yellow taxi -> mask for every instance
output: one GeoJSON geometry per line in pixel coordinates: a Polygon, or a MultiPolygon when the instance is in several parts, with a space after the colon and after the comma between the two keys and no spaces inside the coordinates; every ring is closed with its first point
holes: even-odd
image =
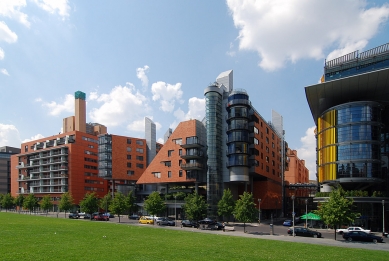
{"type": "Polygon", "coordinates": [[[154,224],[154,219],[151,217],[145,216],[141,216],[139,220],[139,223],[144,224],[154,224]]]}

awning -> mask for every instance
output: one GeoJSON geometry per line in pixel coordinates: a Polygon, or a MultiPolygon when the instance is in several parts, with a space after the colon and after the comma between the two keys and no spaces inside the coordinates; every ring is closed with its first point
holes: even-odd
{"type": "Polygon", "coordinates": [[[320,216],[315,214],[311,212],[305,215],[302,215],[300,218],[300,220],[308,219],[309,220],[321,220],[320,216]]]}

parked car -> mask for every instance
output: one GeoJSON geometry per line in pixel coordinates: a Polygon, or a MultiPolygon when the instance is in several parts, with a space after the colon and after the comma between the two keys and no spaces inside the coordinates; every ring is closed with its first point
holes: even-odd
{"type": "Polygon", "coordinates": [[[343,233],[343,238],[349,241],[361,241],[377,243],[378,242],[382,243],[383,242],[383,238],[381,236],[377,236],[372,234],[361,231],[353,231],[349,232],[343,233]]]}
{"type": "Polygon", "coordinates": [[[345,233],[355,231],[360,231],[364,232],[369,233],[372,231],[370,230],[364,229],[361,227],[349,227],[345,229],[336,229],[336,233],[342,234],[345,233]]]}
{"type": "Polygon", "coordinates": [[[293,225],[293,224],[292,220],[286,220],[283,222],[283,226],[288,226],[289,227],[293,225]]]}
{"type": "Polygon", "coordinates": [[[129,215],[128,218],[132,220],[139,220],[140,216],[135,214],[131,215],[129,215]]]}
{"type": "Polygon", "coordinates": [[[108,216],[110,218],[114,218],[114,215],[108,212],[106,213],[105,213],[102,215],[108,216]]]}
{"type": "Polygon", "coordinates": [[[224,229],[224,225],[222,223],[218,222],[214,223],[213,229],[211,226],[211,229],[216,230],[223,230],[224,229]]]}
{"type": "Polygon", "coordinates": [[[83,217],[85,219],[91,219],[91,215],[86,213],[85,213],[83,217]]]}
{"type": "MultiPolygon", "coordinates": [[[[308,229],[309,228],[299,227],[295,227],[294,229],[296,237],[297,236],[310,237],[321,238],[321,236],[322,236],[320,232],[308,229]]],[[[293,227],[290,227],[287,232],[289,235],[293,235],[293,227]]]]}
{"type": "Polygon", "coordinates": [[[143,216],[139,218],[139,223],[142,224],[154,224],[154,219],[151,217],[145,216],[143,216]]]}
{"type": "Polygon", "coordinates": [[[389,233],[387,232],[383,232],[382,235],[384,237],[389,238],[389,233]]]}
{"type": "Polygon", "coordinates": [[[68,214],[70,215],[68,217],[71,219],[78,219],[80,217],[78,213],[74,212],[73,214],[73,212],[68,214]]]}
{"type": "Polygon", "coordinates": [[[92,214],[92,220],[101,221],[109,221],[109,217],[103,214],[103,213],[96,212],[92,214]]]}
{"type": "Polygon", "coordinates": [[[80,212],[77,214],[81,217],[85,216],[86,213],[84,212],[80,212]]]}
{"type": "Polygon", "coordinates": [[[204,219],[197,222],[200,224],[211,224],[215,223],[215,221],[209,218],[204,218],[204,219]]]}
{"type": "Polygon", "coordinates": [[[196,228],[198,227],[198,223],[194,221],[188,220],[182,220],[181,223],[181,227],[192,227],[196,228]]]}
{"type": "Polygon", "coordinates": [[[157,221],[157,225],[162,225],[171,226],[175,226],[175,222],[174,221],[167,218],[162,218],[158,220],[157,221]]]}

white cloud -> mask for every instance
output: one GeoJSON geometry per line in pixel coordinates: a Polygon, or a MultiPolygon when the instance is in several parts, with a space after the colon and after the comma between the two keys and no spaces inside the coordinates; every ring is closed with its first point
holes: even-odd
{"type": "Polygon", "coordinates": [[[37,6],[46,11],[52,14],[58,13],[63,19],[64,19],[69,16],[70,7],[68,4],[68,0],[33,0],[37,6]]]}
{"type": "Polygon", "coordinates": [[[301,138],[302,146],[301,148],[297,149],[298,154],[297,155],[299,159],[301,159],[305,160],[305,166],[308,168],[309,172],[309,179],[312,180],[316,180],[316,140],[314,132],[316,127],[314,126],[307,129],[304,137],[301,138]]]}
{"type": "Polygon", "coordinates": [[[163,144],[164,144],[164,138],[158,138],[157,141],[158,143],[163,144]]]}
{"type": "Polygon", "coordinates": [[[90,92],[88,99],[89,97],[89,100],[97,100],[98,98],[98,92],[97,91],[95,92],[90,92]]]}
{"type": "Polygon", "coordinates": [[[33,136],[29,139],[25,139],[21,142],[23,143],[36,140],[41,139],[46,137],[41,134],[37,134],[33,136]]]}
{"type": "Polygon", "coordinates": [[[4,58],[4,52],[2,48],[0,46],[0,60],[3,60],[4,58]]]}
{"type": "Polygon", "coordinates": [[[378,31],[380,26],[389,19],[389,4],[386,3],[380,7],[374,7],[367,9],[365,0],[332,0],[322,1],[288,0],[257,1],[253,0],[227,0],[227,4],[231,12],[235,25],[239,30],[239,49],[244,50],[252,50],[257,52],[260,58],[259,67],[271,71],[281,68],[288,62],[294,63],[302,59],[323,59],[325,51],[329,49],[337,49],[328,56],[335,57],[365,47],[367,43],[378,31]]]}
{"type": "Polygon", "coordinates": [[[27,27],[30,27],[30,22],[26,19],[28,19],[28,15],[20,11],[20,9],[26,6],[26,1],[24,0],[1,0],[0,3],[0,16],[4,16],[17,21],[27,27]]]}
{"type": "Polygon", "coordinates": [[[89,115],[91,119],[95,122],[106,125],[107,127],[112,126],[116,126],[126,122],[137,120],[140,117],[149,110],[146,97],[139,93],[132,84],[128,83],[127,82],[126,86],[117,86],[112,89],[110,93],[98,95],[96,101],[103,104],[98,108],[93,108],[89,115]]]}
{"type": "Polygon", "coordinates": [[[160,100],[161,105],[160,109],[165,112],[172,112],[175,106],[175,101],[181,102],[181,98],[183,94],[183,92],[181,89],[181,83],[177,83],[174,85],[159,81],[160,82],[153,83],[151,88],[152,90],[153,95],[152,99],[155,101],[160,100]]]}
{"type": "Polygon", "coordinates": [[[227,55],[231,57],[233,57],[237,54],[236,53],[233,49],[234,47],[233,43],[230,43],[230,46],[229,51],[226,52],[227,55]]]}
{"type": "Polygon", "coordinates": [[[18,37],[16,34],[17,33],[12,32],[9,27],[4,23],[6,22],[0,21],[0,41],[4,41],[8,43],[13,43],[17,41],[18,37]]]}
{"type": "Polygon", "coordinates": [[[188,104],[188,112],[186,113],[180,108],[179,108],[174,112],[174,116],[176,117],[178,121],[184,121],[192,119],[196,119],[202,121],[205,116],[205,98],[199,99],[201,98],[193,97],[189,99],[188,104]]]}
{"type": "Polygon", "coordinates": [[[50,102],[45,102],[40,98],[38,98],[34,101],[41,102],[43,107],[45,107],[49,109],[49,114],[54,116],[58,116],[59,115],[63,112],[73,112],[74,114],[74,99],[75,101],[74,95],[68,94],[67,94],[61,104],[54,101],[50,102]]]}
{"type": "Polygon", "coordinates": [[[13,125],[1,124],[0,122],[0,147],[3,146],[9,146],[19,148],[21,143],[21,141],[18,129],[13,125]]]}
{"type": "Polygon", "coordinates": [[[148,78],[146,74],[146,73],[149,69],[149,66],[146,65],[142,68],[137,68],[137,78],[139,78],[141,80],[142,84],[143,87],[147,87],[148,85],[148,78]]]}
{"type": "Polygon", "coordinates": [[[1,70],[0,68],[0,72],[5,75],[8,76],[9,76],[9,74],[7,70],[3,68],[1,70]]]}

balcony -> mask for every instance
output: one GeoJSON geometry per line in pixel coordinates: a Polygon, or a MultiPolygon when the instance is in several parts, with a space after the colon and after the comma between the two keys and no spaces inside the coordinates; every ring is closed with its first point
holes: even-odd
{"type": "Polygon", "coordinates": [[[181,158],[186,159],[195,159],[202,158],[204,155],[203,151],[199,151],[195,152],[191,152],[183,153],[181,156],[181,158]]]}
{"type": "Polygon", "coordinates": [[[202,170],[203,168],[203,164],[199,163],[183,163],[182,165],[181,163],[181,168],[185,170],[202,170]]]}

